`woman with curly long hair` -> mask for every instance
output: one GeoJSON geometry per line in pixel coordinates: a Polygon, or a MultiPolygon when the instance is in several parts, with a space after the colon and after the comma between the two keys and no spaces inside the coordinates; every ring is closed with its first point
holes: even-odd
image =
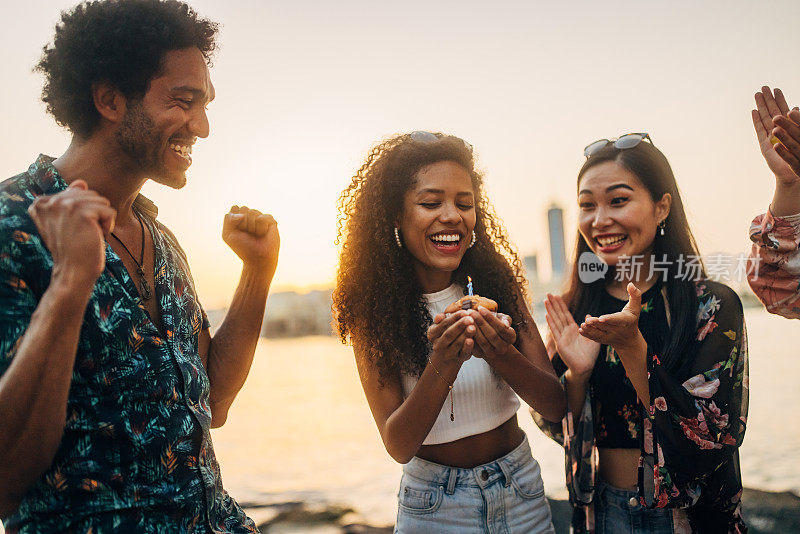
{"type": "Polygon", "coordinates": [[[642,133],[594,142],[585,148],[586,160],[577,178],[578,232],[572,274],[566,294],[546,296],[547,322],[554,344],[553,361],[567,388],[569,410],[563,424],[554,425],[533,414],[542,429],[565,447],[567,484],[573,509],[574,533],[741,533],[746,531],[740,512],[741,481],[738,450],[744,436],[747,413],[747,346],[742,305],[734,290],[707,277],[686,217],[675,177],[664,154],[642,133]],[[591,277],[590,263],[607,270],[591,277]]]}
{"type": "Polygon", "coordinates": [[[456,137],[427,131],[395,136],[376,146],[340,198],[339,242],[342,246],[333,307],[341,340],[352,344],[363,389],[387,451],[398,462],[404,464],[400,490],[396,533],[554,532],[537,461],[532,458],[527,439],[517,423],[518,395],[550,421],[560,421],[566,409],[566,399],[526,305],[526,292],[521,263],[484,194],[482,175],[475,170],[471,145],[456,137]],[[498,302],[499,315],[481,307],[443,314],[446,307],[466,294],[474,285],[475,291],[498,302]]]}

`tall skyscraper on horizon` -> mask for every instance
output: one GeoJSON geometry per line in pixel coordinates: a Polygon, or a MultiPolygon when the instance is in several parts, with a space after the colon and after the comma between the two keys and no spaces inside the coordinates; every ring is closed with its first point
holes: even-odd
{"type": "Polygon", "coordinates": [[[553,203],[548,210],[548,229],[549,233],[552,277],[553,280],[560,280],[566,275],[566,254],[563,215],[563,211],[557,204],[553,203]]]}
{"type": "Polygon", "coordinates": [[[523,257],[523,263],[526,270],[526,274],[528,279],[530,283],[539,283],[538,262],[537,254],[534,253],[523,257]]]}

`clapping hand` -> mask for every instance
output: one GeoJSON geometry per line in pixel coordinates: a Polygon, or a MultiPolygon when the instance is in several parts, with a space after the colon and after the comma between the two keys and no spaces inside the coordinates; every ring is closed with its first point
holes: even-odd
{"type": "Polygon", "coordinates": [[[556,295],[547,294],[545,301],[546,315],[546,320],[550,331],[551,337],[562,360],[573,373],[583,375],[592,371],[599,353],[600,343],[581,335],[577,325],[562,298],[556,295]]]}
{"type": "Polygon", "coordinates": [[[641,292],[633,283],[629,283],[626,288],[629,295],[629,301],[620,312],[594,317],[588,316],[578,330],[580,335],[601,344],[611,346],[618,352],[635,345],[641,336],[638,327],[638,322],[641,311],[641,292]]]}
{"type": "Polygon", "coordinates": [[[774,94],[769,87],[764,86],[761,92],[755,94],[757,109],[752,111],[752,117],[761,151],[769,167],[780,183],[787,185],[800,183],[800,110],[796,107],[790,110],[782,91],[775,87],[774,94]]]}

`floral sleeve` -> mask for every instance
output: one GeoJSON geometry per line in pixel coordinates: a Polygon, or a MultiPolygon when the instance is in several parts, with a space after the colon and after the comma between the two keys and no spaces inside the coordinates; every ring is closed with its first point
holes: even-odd
{"type": "Polygon", "coordinates": [[[693,506],[707,513],[722,513],[715,521],[737,522],[741,485],[738,469],[738,448],[745,434],[748,400],[748,370],[746,334],[741,303],[735,293],[724,285],[712,282],[705,282],[697,286],[700,304],[694,345],[684,359],[690,366],[682,376],[689,379],[678,379],[661,364],[658,354],[648,348],[648,364],[651,405],[645,413],[639,475],[640,494],[644,505],[651,507],[682,507],[693,506]]]}
{"type": "Polygon", "coordinates": [[[750,230],[750,238],[753,242],[750,265],[748,271],[748,280],[753,291],[770,312],[790,318],[800,318],[800,214],[783,217],[774,217],[770,211],[753,219],[750,230]]]}
{"type": "MultiPolygon", "coordinates": [[[[566,415],[560,423],[553,423],[546,420],[531,408],[532,417],[543,433],[564,447],[565,451],[565,463],[566,483],[573,508],[572,524],[575,532],[585,532],[592,514],[586,507],[592,502],[594,494],[595,462],[592,461],[595,442],[591,394],[587,391],[586,399],[581,413],[576,416],[568,406],[566,415]]],[[[551,351],[552,362],[563,386],[566,390],[565,373],[567,368],[558,354],[551,351]]]]}

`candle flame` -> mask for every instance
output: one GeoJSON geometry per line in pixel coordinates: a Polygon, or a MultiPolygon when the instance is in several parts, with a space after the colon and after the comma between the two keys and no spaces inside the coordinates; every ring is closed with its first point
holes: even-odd
{"type": "Polygon", "coordinates": [[[470,276],[466,277],[468,278],[468,282],[471,283],[471,278],[470,276]]]}

